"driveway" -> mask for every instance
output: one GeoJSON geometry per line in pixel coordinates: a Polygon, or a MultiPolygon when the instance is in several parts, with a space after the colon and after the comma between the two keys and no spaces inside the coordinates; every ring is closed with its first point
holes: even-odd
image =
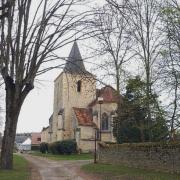
{"type": "Polygon", "coordinates": [[[98,180],[100,179],[92,175],[86,174],[80,170],[80,168],[81,166],[92,162],[92,160],[75,160],[71,161],[71,160],[64,161],[60,161],[48,160],[50,159],[35,156],[27,155],[23,155],[30,163],[31,164],[33,168],[31,180],[41,180],[39,179],[46,180],[98,180]],[[37,176],[40,174],[41,178],[37,176]]]}

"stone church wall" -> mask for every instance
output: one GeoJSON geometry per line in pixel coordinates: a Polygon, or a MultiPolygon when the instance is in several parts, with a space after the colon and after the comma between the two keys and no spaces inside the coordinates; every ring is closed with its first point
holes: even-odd
{"type": "Polygon", "coordinates": [[[72,123],[73,115],[73,111],[72,107],[87,107],[88,104],[95,99],[96,95],[96,82],[93,76],[89,76],[89,77],[81,75],[75,74],[72,75],[67,73],[61,73],[55,81],[54,94],[54,101],[53,122],[53,141],[61,140],[66,139],[70,139],[74,138],[73,121],[72,123]],[[58,113],[60,109],[64,109],[64,118],[65,119],[61,118],[64,122],[64,130],[63,132],[59,130],[58,129],[58,124],[63,124],[63,123],[58,122],[58,113]],[[77,82],[80,80],[82,84],[81,87],[81,91],[77,93],[77,82]]]}
{"type": "Polygon", "coordinates": [[[96,88],[95,79],[92,77],[84,77],[80,75],[72,76],[71,74],[67,74],[67,73],[63,75],[64,77],[63,83],[64,88],[63,89],[63,100],[65,112],[65,129],[69,130],[71,133],[70,138],[73,138],[73,126],[72,122],[73,114],[72,110],[73,111],[72,107],[77,107],[81,108],[87,107],[88,104],[95,98],[96,94],[96,88]],[[77,92],[77,81],[78,81],[81,80],[81,91],[79,92],[77,92]]]}
{"type": "Polygon", "coordinates": [[[87,152],[93,152],[94,151],[95,143],[94,145],[94,140],[80,140],[79,148],[83,151],[82,152],[86,153],[87,152]]]}

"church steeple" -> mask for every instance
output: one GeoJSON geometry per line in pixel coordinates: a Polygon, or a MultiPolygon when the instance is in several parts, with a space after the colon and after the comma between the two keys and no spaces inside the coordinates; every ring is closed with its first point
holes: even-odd
{"type": "Polygon", "coordinates": [[[88,73],[85,68],[82,57],[79,50],[78,44],[77,44],[76,40],[75,40],[70,53],[68,59],[64,68],[64,72],[74,73],[78,74],[82,74],[86,73],[86,74],[88,73]]]}

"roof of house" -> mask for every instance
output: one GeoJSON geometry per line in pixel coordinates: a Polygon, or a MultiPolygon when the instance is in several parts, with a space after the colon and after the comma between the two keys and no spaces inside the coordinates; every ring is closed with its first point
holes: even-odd
{"type": "Polygon", "coordinates": [[[47,127],[43,127],[42,131],[46,131],[49,127],[48,125],[47,127]]]}
{"type": "Polygon", "coordinates": [[[113,103],[113,102],[117,103],[122,100],[122,96],[117,94],[117,92],[113,87],[109,86],[106,86],[101,89],[100,90],[98,89],[96,93],[96,99],[92,101],[89,105],[91,107],[98,103],[98,97],[102,97],[103,99],[103,103],[113,103]]]}
{"type": "Polygon", "coordinates": [[[93,121],[92,111],[89,109],[83,108],[79,108],[73,107],[74,112],[78,121],[78,124],[81,126],[95,126],[94,122],[93,121]]]}
{"type": "Polygon", "coordinates": [[[31,133],[31,140],[33,145],[39,145],[41,142],[41,133],[31,133]]]}
{"type": "Polygon", "coordinates": [[[31,140],[32,139],[28,138],[21,144],[24,145],[31,145],[31,140]]]}
{"type": "Polygon", "coordinates": [[[16,134],[15,141],[15,143],[20,144],[24,142],[28,137],[31,137],[31,134],[29,133],[18,133],[20,134],[16,134]]]}
{"type": "Polygon", "coordinates": [[[64,68],[64,72],[67,72],[72,74],[76,73],[77,74],[91,74],[87,71],[86,71],[83,61],[81,54],[79,50],[79,49],[78,45],[76,41],[75,40],[71,50],[67,61],[66,60],[66,64],[64,68]]]}

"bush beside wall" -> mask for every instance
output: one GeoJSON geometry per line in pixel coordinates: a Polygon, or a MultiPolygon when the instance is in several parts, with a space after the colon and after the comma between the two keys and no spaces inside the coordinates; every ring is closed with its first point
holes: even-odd
{"type": "Polygon", "coordinates": [[[77,153],[77,145],[75,141],[73,140],[62,140],[64,141],[59,141],[49,144],[48,147],[49,152],[53,154],[70,154],[77,153]]]}
{"type": "Polygon", "coordinates": [[[136,167],[141,168],[146,168],[151,169],[162,170],[174,172],[180,172],[180,143],[133,143],[131,144],[99,144],[99,149],[98,154],[99,162],[103,163],[118,164],[124,164],[128,166],[136,167]]]}
{"type": "Polygon", "coordinates": [[[40,145],[31,145],[31,150],[34,151],[39,151],[40,147],[40,145]]]}
{"type": "Polygon", "coordinates": [[[40,144],[40,152],[43,153],[47,153],[48,151],[48,143],[43,142],[43,143],[40,144]]]}

